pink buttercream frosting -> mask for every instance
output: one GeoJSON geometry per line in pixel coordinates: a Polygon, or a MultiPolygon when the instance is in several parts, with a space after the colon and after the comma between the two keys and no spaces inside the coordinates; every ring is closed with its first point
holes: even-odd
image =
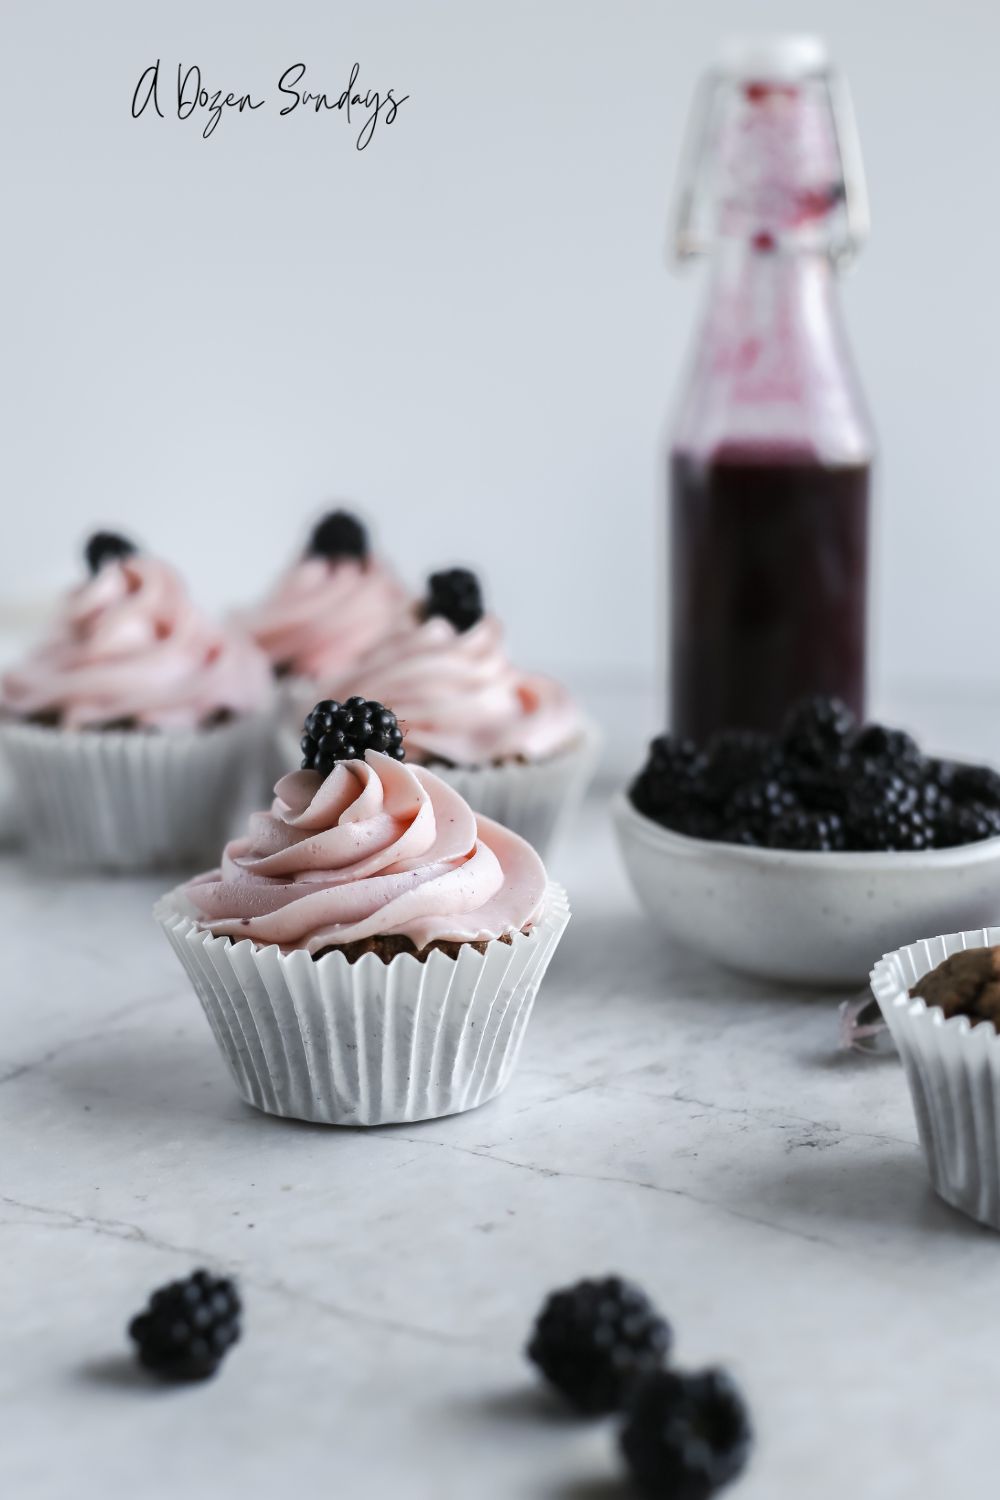
{"type": "Polygon", "coordinates": [[[369,938],[394,935],[408,937],[419,951],[434,941],[472,942],[496,939],[528,928],[542,912],[546,881],[543,863],[529,844],[513,832],[474,814],[462,797],[430,771],[370,750],[364,760],[341,761],[324,780],[316,771],[295,771],[277,782],[272,810],[252,815],[247,835],[226,846],[220,869],[202,875],[182,888],[203,926],[214,934],[311,953],[369,938]]]}
{"type": "Polygon", "coordinates": [[[211,622],[192,602],[178,574],[167,563],[141,554],[106,562],[96,574],[71,592],[48,638],[0,682],[0,700],[5,708],[21,716],[56,712],[63,727],[83,727],[124,720],[159,728],[193,729],[222,709],[238,714],[261,709],[271,689],[267,659],[243,632],[211,622]]]}
{"type": "Polygon", "coordinates": [[[286,668],[297,675],[319,679],[343,673],[389,629],[408,601],[405,590],[389,569],[373,557],[362,561],[351,558],[328,559],[309,555],[286,571],[267,598],[243,618],[246,627],[276,667],[286,668]]]}
{"type": "Polygon", "coordinates": [[[515,759],[541,760],[566,748],[583,732],[580,713],[567,691],[552,679],[515,670],[505,653],[502,628],[496,617],[488,614],[467,630],[458,632],[450,621],[437,615],[423,620],[410,610],[397,628],[367,652],[352,671],[326,685],[329,696],[342,700],[357,693],[390,705],[404,731],[407,757],[424,760],[440,759],[460,766],[474,766],[515,759]]]}

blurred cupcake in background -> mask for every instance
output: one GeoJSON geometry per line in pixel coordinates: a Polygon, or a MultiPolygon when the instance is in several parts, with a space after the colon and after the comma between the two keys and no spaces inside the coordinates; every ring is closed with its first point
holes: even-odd
{"type": "Polygon", "coordinates": [[[22,808],[22,830],[28,846],[65,864],[108,869],[137,869],[193,863],[214,847],[238,811],[246,772],[260,752],[271,681],[266,657],[242,630],[213,622],[193,604],[178,573],[166,562],[141,553],[125,536],[99,531],[86,543],[87,579],[69,593],[47,637],[0,681],[0,748],[10,765],[22,808]]]}
{"type": "Polygon", "coordinates": [[[323,682],[350,670],[364,653],[380,640],[407,604],[407,593],[386,564],[371,554],[366,526],[352,513],[339,508],[326,514],[314,528],[304,554],[281,575],[269,595],[242,618],[245,627],[268,657],[277,677],[323,682]]]}
{"type": "MultiPolygon", "coordinates": [[[[598,733],[563,686],[548,677],[517,670],[507,658],[501,621],[485,610],[480,582],[473,572],[458,568],[432,574],[424,599],[401,615],[394,627],[362,656],[349,672],[322,681],[327,698],[339,701],[358,696],[393,704],[404,733],[408,760],[430,767],[460,792],[475,810],[518,832],[544,854],[582,797],[598,756],[598,733]]],[[[295,761],[295,735],[286,728],[283,749],[286,770],[295,761]]],[[[294,718],[301,721],[302,701],[294,718]]]]}

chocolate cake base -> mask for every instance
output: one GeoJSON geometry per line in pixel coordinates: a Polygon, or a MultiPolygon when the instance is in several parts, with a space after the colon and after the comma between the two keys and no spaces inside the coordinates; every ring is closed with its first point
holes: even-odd
{"type": "MultiPolygon", "coordinates": [[[[121,732],[158,733],[163,732],[154,726],[140,723],[135,717],[124,717],[117,719],[97,722],[79,727],[86,732],[121,732]]],[[[48,709],[26,716],[25,722],[39,727],[59,729],[63,727],[63,715],[59,709],[48,709]]],[[[201,729],[210,729],[232,723],[237,716],[230,708],[218,708],[204,718],[197,727],[201,729]]]]}
{"type": "Polygon", "coordinates": [[[400,935],[382,935],[342,945],[330,945],[312,956],[315,961],[330,953],[341,953],[351,964],[366,954],[373,953],[386,964],[399,955],[407,952],[423,963],[431,952],[439,950],[454,961],[464,947],[471,947],[480,954],[485,953],[490,941],[498,941],[509,945],[512,940],[510,935],[505,935],[497,939],[467,943],[454,941],[436,940],[421,949],[417,948],[410,938],[400,935]]]}
{"type": "Polygon", "coordinates": [[[911,998],[922,998],[927,1005],[941,1008],[946,1018],[965,1015],[974,1023],[988,1021],[1000,1032],[1000,947],[967,950],[955,953],[922,978],[910,991],[911,998]]]}

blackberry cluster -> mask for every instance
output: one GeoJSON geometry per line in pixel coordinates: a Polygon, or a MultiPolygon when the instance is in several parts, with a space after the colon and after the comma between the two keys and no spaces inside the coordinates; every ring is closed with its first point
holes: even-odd
{"type": "Polygon", "coordinates": [[[588,1417],[621,1411],[620,1449],[637,1489],[652,1500],[706,1500],[745,1468],[754,1441],[750,1418],[741,1393],[726,1373],[717,1369],[688,1374],[668,1366],[673,1331],[641,1289],[617,1277],[583,1281],[555,1292],[547,1299],[536,1322],[526,1354],[578,1412],[588,1417]]]}
{"type": "Polygon", "coordinates": [[[328,513],[318,522],[313,531],[307,549],[307,555],[323,557],[331,562],[342,558],[352,558],[363,561],[367,558],[369,550],[368,534],[364,524],[348,511],[339,508],[328,513]]]}
{"type": "Polygon", "coordinates": [[[581,1413],[595,1415],[620,1410],[638,1380],[661,1367],[672,1344],[672,1330],[640,1289],[617,1276],[598,1280],[585,1280],[550,1295],[536,1322],[526,1354],[556,1389],[581,1413]]]}
{"type": "Polygon", "coordinates": [[[805,698],[792,709],[778,736],[731,730],[714,735],[703,747],[664,735],[652,741],[647,762],[629,789],[636,810],[669,828],[693,837],[781,849],[824,851],[888,851],[956,847],[1000,834],[1000,774],[988,767],[945,761],[924,755],[910,734],[877,724],[858,725],[844,705],[830,698],[805,698]]]}
{"type": "Polygon", "coordinates": [[[325,700],[316,704],[305,720],[303,736],[300,743],[303,756],[302,768],[316,770],[325,778],[338,761],[363,759],[367,750],[379,751],[398,760],[404,760],[403,736],[394,713],[378,702],[355,696],[342,703],[335,700],[325,700]]]}
{"type": "Polygon", "coordinates": [[[135,554],[138,550],[133,542],[123,535],[108,531],[97,531],[90,536],[86,543],[84,551],[85,560],[91,575],[96,575],[108,561],[118,561],[135,554]]]}
{"type": "Polygon", "coordinates": [[[478,578],[472,571],[460,567],[434,573],[429,577],[427,595],[423,609],[424,617],[440,616],[450,621],[457,631],[461,633],[469,629],[483,617],[484,606],[481,588],[478,578]]]}
{"type": "Polygon", "coordinates": [[[621,1446],[627,1464],[639,1491],[652,1500],[705,1500],[743,1472],[753,1444],[753,1432],[745,1402],[738,1388],[724,1371],[712,1370],[689,1374],[663,1369],[643,1382],[634,1395],[621,1436],[621,1446]]]}
{"type": "Polygon", "coordinates": [[[215,1277],[205,1270],[198,1270],[185,1279],[171,1282],[153,1293],[145,1310],[134,1318],[129,1326],[129,1335],[136,1345],[139,1361],[148,1369],[166,1380],[187,1381],[206,1379],[215,1373],[229,1349],[238,1341],[241,1333],[241,1303],[235,1284],[227,1278],[215,1277]]]}

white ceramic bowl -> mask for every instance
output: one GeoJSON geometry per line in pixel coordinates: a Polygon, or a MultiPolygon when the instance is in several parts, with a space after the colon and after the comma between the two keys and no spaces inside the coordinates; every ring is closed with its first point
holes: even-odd
{"type": "Polygon", "coordinates": [[[1000,837],[949,850],[879,853],[831,853],[770,850],[695,839],[667,830],[636,811],[623,791],[613,800],[614,821],[626,868],[638,898],[655,922],[679,943],[733,969],[780,981],[833,986],[863,984],[877,959],[927,933],[987,927],[1000,921],[1000,837]]]}

